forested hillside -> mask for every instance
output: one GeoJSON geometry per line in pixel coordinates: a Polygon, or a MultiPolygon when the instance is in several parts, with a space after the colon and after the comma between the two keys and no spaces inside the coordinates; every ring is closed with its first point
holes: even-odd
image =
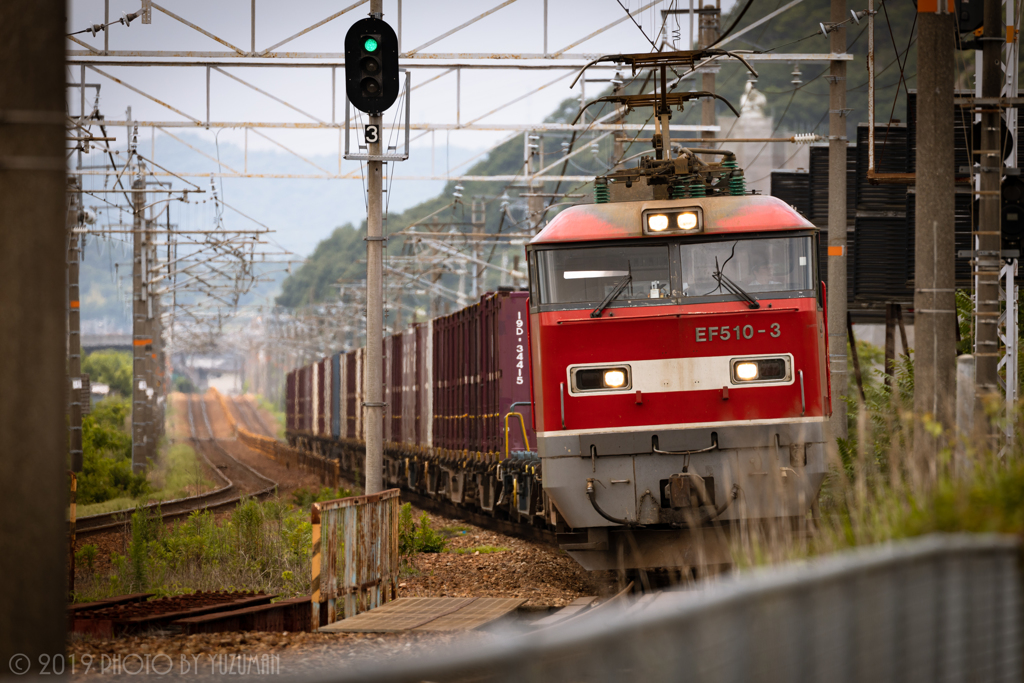
{"type": "MultiPolygon", "coordinates": [[[[827,135],[828,92],[827,63],[801,63],[798,75],[793,74],[795,62],[754,62],[759,75],[755,86],[766,95],[779,135],[811,131],[827,135]]],[[[912,0],[887,0],[878,10],[875,33],[878,88],[876,95],[876,120],[905,119],[905,98],[902,94],[900,63],[908,88],[916,87],[916,51],[914,47],[916,10],[912,0]]],[[[365,220],[361,226],[343,225],[317,247],[304,265],[284,282],[278,305],[292,307],[337,299],[336,281],[357,281],[365,277],[365,220]]],[[[829,19],[829,0],[807,0],[728,44],[729,49],[774,53],[827,53],[829,44],[817,25],[829,19]]],[[[526,200],[515,201],[524,188],[513,183],[466,182],[461,202],[452,204],[455,183],[451,181],[440,195],[387,219],[386,232],[393,234],[452,203],[434,218],[447,230],[445,223],[468,222],[472,198],[486,200],[486,231],[493,233],[501,227],[505,233],[516,229],[500,209],[500,196],[506,191],[511,198],[514,218],[526,200]]],[[[857,123],[867,119],[866,20],[859,25],[847,24],[847,37],[854,60],[847,63],[848,136],[855,141],[857,123]]],[[[523,170],[523,140],[519,136],[495,149],[465,173],[469,175],[516,174],[523,170]]],[[[594,148],[571,159],[566,171],[571,174],[597,174],[605,172],[613,162],[611,138],[606,138],[594,148]]],[[[723,65],[717,79],[717,90],[737,107],[750,74],[738,62],[723,65]]],[[[734,32],[739,31],[782,6],[785,0],[755,1],[734,32]]],[[[570,142],[571,134],[545,134],[540,142],[547,164],[559,158],[563,142],[570,142]]],[[[578,99],[569,97],[546,120],[569,123],[577,116],[578,99]]],[[[695,104],[673,117],[673,123],[700,123],[700,106],[695,104]]],[[[570,191],[589,195],[590,187],[558,187],[550,182],[539,192],[570,191]]],[[[387,255],[400,256],[409,247],[399,238],[389,241],[387,255]]],[[[591,146],[592,133],[572,141],[576,150],[581,144],[591,146]]],[[[699,80],[686,80],[679,88],[700,90],[699,80]]],[[[648,112],[632,112],[629,121],[647,121],[648,112]]],[[[588,109],[588,115],[599,116],[607,110],[605,105],[588,109]]],[[[422,307],[424,297],[411,294],[409,304],[422,307]]],[[[627,88],[635,93],[643,83],[643,74],[627,88]]],[[[625,151],[625,157],[643,149],[637,142],[625,151]]],[[[457,286],[455,277],[445,275],[445,286],[457,286]]],[[[553,207],[545,216],[549,220],[560,208],[553,207]]],[[[732,24],[732,15],[723,18],[723,27],[732,24]]],[[[960,60],[971,57],[971,53],[958,53],[960,60]]],[[[720,113],[727,108],[719,102],[720,113]]],[[[669,36],[676,27],[668,26],[669,36]]]]}

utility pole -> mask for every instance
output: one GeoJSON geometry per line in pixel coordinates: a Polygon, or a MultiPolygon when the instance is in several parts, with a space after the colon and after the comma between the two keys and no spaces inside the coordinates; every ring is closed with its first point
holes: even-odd
{"type": "MultiPolygon", "coordinates": [[[[382,160],[369,160],[368,165],[367,276],[367,320],[366,375],[364,380],[366,439],[366,473],[365,494],[371,494],[383,491],[383,419],[384,413],[382,364],[383,359],[383,273],[382,160]]],[[[380,19],[383,14],[383,0],[370,0],[370,16],[380,19]]],[[[381,155],[382,146],[379,133],[369,145],[370,157],[381,155]]],[[[370,126],[376,125],[379,132],[383,117],[378,113],[369,115],[370,126]]]]}
{"type": "Polygon", "coordinates": [[[65,651],[67,563],[65,511],[68,499],[67,455],[68,445],[64,397],[66,390],[66,267],[67,180],[65,173],[66,102],[65,87],[65,2],[56,0],[5,0],[0,5],[0,104],[6,120],[0,126],[0,280],[0,375],[5,383],[0,395],[0,443],[5,451],[0,459],[0,578],[0,677],[13,678],[12,674],[38,676],[43,666],[65,651]]]}
{"type": "MultiPolygon", "coordinates": [[[[954,426],[953,400],[956,394],[955,363],[956,310],[954,296],[954,193],[955,189],[953,92],[954,80],[954,19],[946,0],[920,0],[918,4],[918,76],[915,255],[915,321],[916,337],[914,365],[914,411],[919,420],[927,415],[947,429],[954,426]]],[[[939,445],[920,424],[914,431],[914,447],[917,465],[933,471],[939,445]]]]}
{"type": "MultiPolygon", "coordinates": [[[[720,5],[721,0],[716,0],[716,5],[707,4],[703,6],[703,11],[700,15],[700,43],[702,47],[708,47],[712,45],[718,40],[721,14],[720,5]]],[[[701,102],[701,126],[712,126],[716,124],[716,99],[708,97],[701,102]]],[[[701,68],[702,85],[701,89],[711,93],[715,93],[715,85],[716,75],[720,67],[716,66],[707,66],[701,68]]],[[[716,137],[714,131],[701,131],[701,137],[712,139],[716,137]]],[[[663,134],[670,140],[670,134],[667,129],[663,134]]]]}
{"type": "Polygon", "coordinates": [[[132,429],[132,471],[138,473],[145,471],[148,456],[146,423],[147,419],[147,397],[146,354],[151,342],[147,334],[147,311],[144,268],[147,255],[143,222],[143,210],[145,198],[145,182],[141,176],[133,182],[132,191],[133,215],[133,330],[132,334],[133,344],[132,429]]]}
{"type": "MultiPolygon", "coordinates": [[[[830,62],[829,85],[829,176],[827,317],[829,334],[828,345],[831,374],[832,416],[831,422],[832,438],[847,437],[847,419],[845,397],[848,383],[847,366],[847,198],[846,67],[845,61],[835,60],[830,62]]],[[[831,27],[830,40],[830,52],[834,54],[846,53],[846,28],[841,25],[831,27]]],[[[846,0],[831,0],[830,20],[834,24],[842,24],[847,19],[846,0]]]]}
{"type": "Polygon", "coordinates": [[[145,336],[149,343],[144,348],[144,363],[146,382],[146,420],[145,433],[146,457],[148,461],[155,461],[157,454],[157,419],[158,415],[157,404],[157,369],[155,347],[156,330],[158,313],[156,302],[153,293],[155,288],[151,278],[156,270],[156,253],[153,218],[142,220],[145,228],[144,239],[144,248],[146,256],[144,263],[142,289],[145,299],[145,336]]]}
{"type": "MultiPolygon", "coordinates": [[[[980,156],[979,227],[975,233],[976,255],[975,275],[977,284],[975,314],[976,395],[979,409],[983,407],[985,401],[993,399],[998,393],[997,366],[1000,354],[997,327],[1000,310],[998,289],[1001,264],[1001,203],[1002,143],[1000,132],[1000,114],[998,108],[989,106],[982,109],[981,120],[981,148],[973,152],[980,156]]],[[[982,59],[982,98],[999,98],[1003,83],[1001,56],[1003,41],[1002,3],[998,0],[985,0],[982,59]]],[[[974,424],[981,424],[980,418],[974,424]]]]}
{"type": "Polygon", "coordinates": [[[68,179],[68,189],[72,191],[69,196],[67,218],[67,292],[68,354],[69,438],[70,466],[73,472],[83,471],[82,421],[82,397],[79,276],[80,264],[79,237],[73,230],[78,225],[81,195],[74,191],[80,188],[77,180],[68,179]]]}

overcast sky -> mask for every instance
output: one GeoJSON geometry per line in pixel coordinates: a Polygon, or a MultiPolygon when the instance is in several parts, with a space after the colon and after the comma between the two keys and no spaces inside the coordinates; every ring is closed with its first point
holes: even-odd
{"type": "MultiPolygon", "coordinates": [[[[276,228],[275,242],[304,255],[335,227],[346,222],[358,224],[366,217],[357,163],[345,161],[342,172],[357,171],[355,180],[226,180],[225,194],[238,208],[276,228]]],[[[483,120],[481,124],[540,123],[565,97],[580,97],[580,85],[570,91],[574,70],[462,70],[459,119],[463,124],[562,76],[560,80],[483,120]]],[[[542,53],[544,46],[544,0],[519,0],[425,49],[424,53],[542,53]]],[[[321,173],[318,169],[291,156],[272,141],[284,144],[332,173],[338,169],[339,132],[267,129],[248,133],[249,172],[321,173]]],[[[273,68],[231,67],[225,70],[319,119],[331,121],[331,68],[273,68]]],[[[140,67],[104,66],[99,69],[197,119],[206,119],[206,69],[202,67],[140,67]]],[[[394,175],[440,174],[510,135],[501,131],[442,131],[422,136],[413,146],[412,158],[393,167],[394,175]]],[[[403,0],[401,36],[403,50],[413,49],[500,4],[503,0],[403,0]]],[[[110,50],[224,51],[230,49],[154,8],[151,24],[114,25],[109,28],[110,50]]],[[[307,122],[311,119],[213,70],[211,74],[210,118],[215,121],[307,122]]],[[[263,50],[351,5],[354,1],[301,0],[292,2],[256,0],[256,50],[263,50]]],[[[548,50],[555,53],[626,15],[617,0],[548,0],[548,50]]],[[[242,50],[250,50],[250,0],[160,0],[161,6],[242,50]]],[[[134,120],[187,121],[185,117],[97,73],[86,70],[86,83],[101,83],[100,110],[107,120],[122,120],[129,105],[134,120]]],[[[431,123],[456,123],[456,76],[452,72],[412,92],[412,121],[431,123]]],[[[140,152],[171,164],[170,170],[205,172],[216,170],[216,163],[157,131],[154,145],[148,129],[140,132],[140,152]]],[[[308,52],[343,53],[343,39],[350,25],[368,14],[368,2],[279,49],[308,52]]],[[[170,128],[175,135],[215,157],[215,135],[224,160],[238,169],[244,162],[244,134],[240,129],[170,128]]],[[[601,54],[650,51],[650,42],[628,18],[604,33],[571,48],[570,53],[601,54]]],[[[444,181],[396,181],[389,196],[391,211],[400,211],[438,192],[444,181]]],[[[68,32],[77,31],[104,20],[103,0],[69,0],[68,32]]],[[[655,37],[661,25],[660,10],[674,6],[673,0],[665,0],[635,15],[647,36],[655,37]]],[[[140,8],[140,0],[109,0],[111,20],[140,8]]],[[[211,215],[194,217],[195,223],[212,224],[212,207],[197,196],[193,210],[211,215]]],[[[443,73],[444,69],[413,69],[413,87],[443,73]]],[[[398,0],[384,0],[384,19],[398,28],[398,0]]],[[[338,69],[337,121],[343,120],[343,70],[338,69]]],[[[103,34],[76,36],[95,49],[103,49],[103,34]]],[[[116,126],[107,131],[118,138],[111,146],[123,149],[127,131],[116,126]]],[[[685,49],[690,29],[685,16],[679,22],[680,47],[685,49]]],[[[70,112],[79,111],[78,92],[69,88],[70,112]]],[[[230,225],[251,224],[229,211],[224,220],[230,225]]],[[[622,0],[630,10],[645,6],[651,0],[622,0]]],[[[79,82],[79,66],[68,68],[68,82],[79,82]]],[[[590,84],[587,96],[592,98],[605,84],[590,84]]],[[[85,165],[105,163],[96,151],[85,165]]],[[[99,187],[103,180],[94,176],[85,187],[99,187]]],[[[87,111],[92,109],[94,91],[88,90],[87,111]]],[[[688,7],[688,0],[675,0],[679,7],[688,7]]],[[[84,49],[69,41],[69,49],[84,49]]],[[[206,188],[210,180],[197,179],[206,188]]]]}
{"type": "MultiPolygon", "coordinates": [[[[460,121],[469,121],[564,74],[563,79],[479,123],[540,122],[564,97],[579,96],[579,84],[573,92],[568,86],[574,76],[558,71],[462,70],[460,121]]],[[[536,53],[543,52],[543,0],[518,0],[470,26],[430,46],[424,52],[451,53],[477,52],[536,53]]],[[[234,68],[230,72],[328,122],[331,116],[331,69],[234,68]]],[[[198,119],[205,119],[205,68],[108,67],[107,72],[198,119]]],[[[485,11],[499,5],[501,1],[433,0],[404,0],[402,10],[402,49],[413,49],[485,11]]],[[[223,46],[155,9],[151,24],[110,27],[110,48],[124,50],[227,50],[223,46]]],[[[617,0],[548,0],[548,50],[558,51],[625,15],[617,0]]],[[[250,0],[163,0],[162,6],[245,51],[250,47],[250,0]]],[[[214,71],[211,77],[211,119],[237,121],[306,121],[310,119],[214,71]]],[[[322,0],[288,2],[256,0],[256,47],[262,50],[352,4],[322,0]]],[[[87,72],[86,82],[102,82],[101,109],[107,118],[122,118],[129,104],[136,119],[183,120],[179,115],[95,73],[87,72]]],[[[447,123],[456,121],[456,78],[454,72],[414,90],[412,120],[418,122],[447,123]]],[[[343,52],[343,37],[351,24],[367,15],[367,3],[287,44],[282,50],[317,52],[343,52]]],[[[649,52],[650,45],[633,22],[627,20],[570,50],[574,53],[649,52]]],[[[268,135],[303,152],[313,153],[337,145],[337,133],[274,130],[268,135]]],[[[103,20],[103,3],[99,0],[70,0],[68,31],[80,30],[103,20]]],[[[451,134],[453,144],[466,148],[483,147],[502,139],[507,133],[462,131],[451,134]]],[[[636,15],[648,36],[654,36],[661,24],[659,11],[674,4],[666,0],[636,15]]],[[[139,0],[110,0],[111,19],[139,8],[139,0]]],[[[397,0],[384,0],[385,20],[397,26],[397,0]]],[[[432,78],[442,71],[419,69],[413,71],[413,86],[432,78]]],[[[250,134],[249,146],[271,148],[273,143],[250,134]]],[[[102,50],[103,35],[77,37],[102,50]]],[[[630,10],[645,5],[648,0],[623,2],[630,10]]],[[[225,131],[220,140],[241,138],[239,132],[225,131]]],[[[679,20],[684,42],[689,29],[685,17],[679,20]]],[[[343,98],[338,96],[337,115],[340,121],[343,98]]],[[[78,73],[69,73],[70,80],[78,81],[78,73]]],[[[429,134],[418,145],[429,145],[429,134]]]]}

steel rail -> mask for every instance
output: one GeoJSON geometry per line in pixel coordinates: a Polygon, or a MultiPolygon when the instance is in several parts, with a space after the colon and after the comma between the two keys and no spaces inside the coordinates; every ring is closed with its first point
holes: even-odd
{"type": "MultiPolygon", "coordinates": [[[[193,413],[192,395],[188,394],[187,415],[190,431],[190,440],[195,444],[197,452],[211,471],[223,480],[224,485],[215,490],[200,494],[141,506],[141,509],[153,510],[159,507],[164,518],[180,516],[203,507],[203,503],[208,502],[234,490],[235,484],[214,465],[199,446],[200,439],[197,435],[193,413]]],[[[133,509],[127,509],[108,513],[79,517],[76,522],[76,534],[80,536],[112,529],[127,524],[127,516],[133,509]]]]}
{"type": "MultiPolygon", "coordinates": [[[[203,420],[206,426],[208,437],[198,437],[193,412],[193,396],[189,393],[187,413],[190,429],[190,439],[193,443],[196,451],[211,470],[227,484],[219,488],[202,494],[144,505],[138,509],[153,510],[159,509],[163,520],[186,516],[197,510],[215,510],[232,507],[247,497],[260,499],[270,496],[277,488],[278,484],[231,456],[218,442],[213,433],[205,407],[205,401],[201,402],[203,420]],[[240,487],[217,468],[207,455],[202,444],[212,444],[220,453],[248,470],[257,477],[271,484],[253,493],[241,493],[219,501],[224,495],[233,493],[240,487]]],[[[129,523],[129,515],[135,509],[129,509],[78,518],[76,522],[76,537],[93,535],[114,529],[126,527],[129,523]]]]}

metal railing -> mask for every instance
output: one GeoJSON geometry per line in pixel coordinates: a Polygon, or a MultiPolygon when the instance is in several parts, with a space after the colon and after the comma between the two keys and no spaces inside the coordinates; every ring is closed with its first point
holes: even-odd
{"type": "Polygon", "coordinates": [[[331,681],[370,680],[385,682],[473,680],[524,683],[547,681],[622,681],[779,682],[1012,681],[1022,681],[1021,582],[1020,541],[1004,535],[932,535],[894,544],[854,550],[800,564],[758,570],[687,590],[665,594],[645,603],[643,599],[617,613],[602,609],[601,614],[524,635],[504,635],[422,657],[372,662],[359,668],[330,672],[331,681]]]}
{"type": "Polygon", "coordinates": [[[327,624],[380,606],[396,597],[399,568],[399,489],[391,489],[379,493],[314,503],[311,510],[312,538],[312,631],[321,627],[320,612],[321,602],[327,601],[327,624]]]}

